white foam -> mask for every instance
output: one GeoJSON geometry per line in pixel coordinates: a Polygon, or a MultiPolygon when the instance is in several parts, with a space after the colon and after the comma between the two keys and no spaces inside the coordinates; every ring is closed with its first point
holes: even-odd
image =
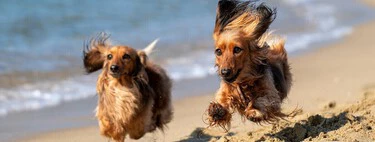
{"type": "Polygon", "coordinates": [[[288,39],[285,46],[288,51],[294,51],[307,48],[315,43],[324,42],[340,38],[351,33],[352,31],[352,27],[346,26],[338,25],[335,15],[337,11],[337,7],[335,5],[331,5],[327,3],[320,3],[315,0],[306,0],[302,1],[290,0],[283,0],[290,4],[298,5],[304,9],[303,14],[307,23],[309,23],[312,28],[304,33],[292,33],[288,35],[288,39]]]}
{"type": "Polygon", "coordinates": [[[84,76],[80,77],[76,77],[56,82],[45,82],[33,84],[27,84],[11,89],[0,89],[0,116],[6,115],[10,112],[14,112],[28,110],[35,110],[40,109],[45,107],[54,106],[62,103],[63,102],[81,99],[91,96],[95,95],[95,85],[96,81],[95,77],[91,76],[84,76]]]}
{"type": "Polygon", "coordinates": [[[214,60],[215,58],[213,53],[209,51],[196,51],[196,52],[188,54],[188,55],[181,57],[167,60],[167,63],[166,68],[171,78],[177,81],[184,79],[202,78],[213,74],[212,69],[214,65],[214,60]]]}
{"type": "Polygon", "coordinates": [[[352,28],[350,27],[340,27],[324,32],[319,32],[300,34],[296,34],[288,36],[288,39],[285,46],[288,52],[292,52],[297,50],[306,49],[310,47],[313,43],[322,42],[326,42],[334,39],[338,39],[342,37],[351,33],[352,32],[352,28]]]}

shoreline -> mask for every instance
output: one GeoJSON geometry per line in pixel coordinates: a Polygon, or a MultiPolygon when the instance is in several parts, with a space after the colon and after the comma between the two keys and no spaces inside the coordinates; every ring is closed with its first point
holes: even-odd
{"type": "MultiPolygon", "coordinates": [[[[65,131],[71,131],[76,129],[85,128],[97,127],[97,122],[94,111],[97,103],[97,96],[95,95],[82,99],[59,103],[58,105],[51,106],[41,109],[17,112],[13,112],[1,117],[0,118],[0,127],[5,129],[0,131],[0,141],[16,141],[26,139],[30,137],[56,132],[65,131]],[[55,119],[59,123],[54,123],[55,119]],[[2,122],[11,122],[9,123],[1,123],[2,122]],[[10,130],[5,131],[6,129],[10,130]]],[[[173,94],[178,94],[178,96],[172,96],[172,102],[175,103],[185,102],[185,98],[200,98],[202,94],[208,94],[215,91],[219,85],[219,78],[216,76],[208,76],[208,77],[197,79],[191,79],[181,82],[175,83],[172,89],[173,94]],[[208,84],[205,88],[200,86],[201,83],[208,84]],[[202,88],[198,90],[193,90],[197,88],[202,88]]]]}
{"type": "MultiPolygon", "coordinates": [[[[362,97],[360,95],[364,88],[375,85],[375,75],[371,74],[371,70],[375,70],[375,60],[371,53],[375,53],[375,47],[372,47],[371,40],[375,32],[375,22],[371,21],[353,28],[353,33],[345,37],[336,43],[318,48],[310,52],[294,57],[290,58],[290,60],[295,81],[290,94],[283,105],[286,110],[293,108],[298,105],[303,108],[304,114],[321,112],[326,104],[333,102],[339,106],[343,106],[357,102],[362,97]]],[[[182,140],[187,137],[198,128],[206,127],[202,120],[202,116],[210,101],[215,97],[212,95],[196,96],[174,101],[175,109],[175,115],[173,121],[168,125],[169,129],[163,134],[159,132],[146,135],[141,141],[157,140],[164,141],[174,141],[182,140]]],[[[100,136],[96,125],[87,127],[64,130],[59,130],[52,132],[44,133],[19,140],[22,141],[48,141],[52,140],[59,141],[78,141],[82,140],[89,141],[102,141],[107,140],[100,136]]],[[[237,117],[232,126],[231,132],[235,133],[253,131],[261,127],[249,122],[242,123],[237,117]]]]}

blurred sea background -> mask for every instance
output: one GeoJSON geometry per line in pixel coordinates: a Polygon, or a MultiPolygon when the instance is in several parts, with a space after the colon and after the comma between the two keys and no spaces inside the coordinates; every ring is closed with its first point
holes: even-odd
{"type": "MultiPolygon", "coordinates": [[[[219,80],[215,76],[212,34],[216,13],[217,0],[160,0],[156,1],[144,0],[131,1],[127,0],[102,1],[80,0],[51,1],[47,0],[21,1],[0,0],[0,113],[0,117],[6,117],[15,113],[22,113],[32,110],[38,110],[46,107],[55,106],[77,100],[94,97],[97,74],[87,75],[83,72],[82,61],[82,42],[99,32],[104,31],[110,33],[114,44],[125,44],[140,50],[156,38],[161,38],[151,58],[157,63],[163,66],[176,84],[173,90],[173,98],[180,98],[212,92],[218,87],[219,80]],[[200,88],[189,89],[187,82],[200,88]],[[215,78],[210,83],[206,78],[215,78]]],[[[341,38],[351,33],[352,27],[374,18],[374,11],[364,5],[353,0],[282,0],[278,1],[264,1],[269,5],[277,8],[278,13],[275,22],[269,28],[287,39],[286,48],[291,56],[297,55],[341,38]]]]}

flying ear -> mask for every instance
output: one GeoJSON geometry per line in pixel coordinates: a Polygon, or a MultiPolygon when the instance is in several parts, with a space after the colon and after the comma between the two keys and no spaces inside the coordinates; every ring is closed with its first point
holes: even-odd
{"type": "Polygon", "coordinates": [[[245,32],[253,39],[259,39],[268,29],[270,25],[274,20],[276,17],[276,9],[272,9],[263,3],[258,6],[259,7],[255,7],[254,6],[255,10],[252,15],[253,18],[254,16],[252,23],[247,26],[244,29],[245,32]]]}
{"type": "Polygon", "coordinates": [[[83,61],[85,70],[87,73],[91,73],[96,71],[102,68],[105,60],[105,53],[110,46],[107,40],[109,39],[110,35],[106,33],[102,32],[103,33],[99,33],[96,37],[94,37],[84,43],[83,56],[83,61]]]}
{"type": "Polygon", "coordinates": [[[133,72],[132,75],[135,76],[140,72],[143,66],[143,63],[142,65],[141,60],[139,56],[137,56],[136,59],[135,67],[133,72]]]}
{"type": "MultiPolygon", "coordinates": [[[[217,40],[218,35],[222,32],[225,26],[231,22],[238,13],[236,9],[241,9],[241,7],[238,7],[238,4],[241,3],[240,1],[236,0],[219,0],[217,7],[216,14],[216,18],[214,32],[213,36],[214,40],[217,40]]],[[[243,2],[248,4],[250,2],[243,2]]]]}
{"type": "Polygon", "coordinates": [[[252,1],[244,1],[244,2],[236,0],[220,0],[218,4],[216,20],[213,37],[216,41],[218,36],[218,35],[227,30],[232,30],[236,31],[236,30],[244,32],[246,37],[256,40],[266,32],[270,25],[276,17],[276,10],[268,7],[262,3],[258,6],[252,1]]]}

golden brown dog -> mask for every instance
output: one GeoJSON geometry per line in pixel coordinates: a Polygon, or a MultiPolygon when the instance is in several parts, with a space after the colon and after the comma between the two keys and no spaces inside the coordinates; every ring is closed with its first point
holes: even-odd
{"type": "Polygon", "coordinates": [[[97,92],[99,96],[98,105],[96,111],[96,116],[98,119],[101,134],[116,141],[124,141],[127,134],[133,139],[140,139],[145,133],[154,131],[158,127],[161,131],[165,125],[170,122],[172,118],[171,95],[171,81],[162,68],[147,60],[147,56],[151,51],[157,41],[152,42],[144,51],[138,51],[127,46],[111,46],[108,42],[109,35],[102,33],[95,38],[93,38],[87,43],[85,43],[85,48],[83,52],[84,56],[83,61],[87,73],[91,73],[103,68],[103,70],[99,76],[97,83],[97,92]]]}
{"type": "Polygon", "coordinates": [[[216,101],[211,103],[208,109],[208,121],[211,126],[216,125],[220,126],[226,129],[230,127],[230,122],[233,112],[236,111],[249,120],[259,123],[264,122],[272,122],[284,117],[289,116],[281,112],[281,106],[283,99],[285,99],[291,87],[292,77],[287,59],[287,54],[284,48],[284,40],[276,36],[272,36],[270,32],[267,32],[269,26],[274,20],[276,13],[275,9],[271,9],[263,4],[257,5],[249,1],[244,2],[236,0],[220,0],[218,4],[216,22],[213,35],[215,42],[216,65],[218,68],[218,73],[222,79],[221,85],[216,95],[216,101]]]}

